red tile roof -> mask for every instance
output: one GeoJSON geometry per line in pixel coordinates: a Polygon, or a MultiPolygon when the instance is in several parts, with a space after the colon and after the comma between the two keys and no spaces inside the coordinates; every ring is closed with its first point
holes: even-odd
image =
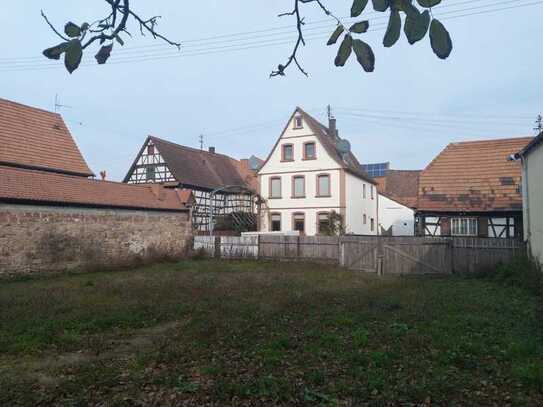
{"type": "Polygon", "coordinates": [[[113,182],[93,180],[82,177],[42,171],[0,166],[0,201],[12,202],[46,203],[58,205],[75,205],[80,206],[164,210],[187,210],[193,200],[191,191],[167,189],[159,185],[131,185],[113,182]]]}
{"type": "Polygon", "coordinates": [[[54,113],[16,103],[8,100],[0,99],[0,164],[12,165],[30,168],[37,168],[84,176],[92,176],[93,174],[81,154],[62,118],[59,114],[54,113]]]}
{"type": "Polygon", "coordinates": [[[413,208],[417,206],[418,194],[419,178],[421,171],[415,170],[388,170],[386,176],[373,178],[378,182],[377,188],[380,193],[404,205],[405,206],[413,208]]]}
{"type": "Polygon", "coordinates": [[[521,167],[519,162],[508,161],[509,156],[523,149],[533,138],[513,138],[493,140],[453,143],[447,146],[422,172],[419,179],[419,199],[417,209],[422,211],[451,212],[481,212],[517,210],[522,210],[521,181],[521,167]]]}

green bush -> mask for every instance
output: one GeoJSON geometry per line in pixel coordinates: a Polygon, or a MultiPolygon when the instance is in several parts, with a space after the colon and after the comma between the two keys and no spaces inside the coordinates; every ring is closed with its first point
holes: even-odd
{"type": "Polygon", "coordinates": [[[498,266],[495,273],[489,274],[493,279],[508,286],[512,286],[521,288],[531,292],[537,295],[541,295],[543,292],[543,274],[541,268],[532,260],[526,257],[518,257],[511,262],[506,264],[502,264],[498,266]]]}

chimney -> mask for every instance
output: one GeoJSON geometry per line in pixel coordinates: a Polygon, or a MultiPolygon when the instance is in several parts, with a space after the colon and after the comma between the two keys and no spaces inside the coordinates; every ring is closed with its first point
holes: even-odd
{"type": "Polygon", "coordinates": [[[336,118],[331,116],[329,119],[329,133],[330,137],[334,138],[338,136],[337,123],[336,118]]]}
{"type": "Polygon", "coordinates": [[[216,150],[215,147],[209,147],[209,153],[215,154],[216,150]]]}
{"type": "Polygon", "coordinates": [[[102,181],[105,181],[107,176],[107,172],[104,170],[100,172],[100,176],[102,181]]]}
{"type": "Polygon", "coordinates": [[[241,159],[240,162],[240,166],[243,172],[244,171],[248,171],[250,170],[249,163],[249,159],[241,159]]]}

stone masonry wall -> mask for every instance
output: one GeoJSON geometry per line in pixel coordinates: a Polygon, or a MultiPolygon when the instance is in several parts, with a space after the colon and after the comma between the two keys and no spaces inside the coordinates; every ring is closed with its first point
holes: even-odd
{"type": "Polygon", "coordinates": [[[190,217],[188,212],[164,212],[148,211],[92,209],[0,204],[0,277],[41,272],[53,272],[69,270],[90,270],[140,264],[146,261],[181,258],[186,255],[192,237],[191,232],[190,217]]]}

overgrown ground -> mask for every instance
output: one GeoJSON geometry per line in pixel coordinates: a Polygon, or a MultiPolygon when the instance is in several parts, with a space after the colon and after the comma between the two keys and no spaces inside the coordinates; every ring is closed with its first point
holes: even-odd
{"type": "Polygon", "coordinates": [[[0,283],[0,403],[4,405],[186,405],[259,405],[263,404],[352,405],[443,404],[470,405],[543,405],[543,322],[538,316],[538,297],[526,290],[487,279],[461,278],[379,278],[337,269],[333,266],[242,262],[187,261],[126,272],[67,275],[0,283]]]}

